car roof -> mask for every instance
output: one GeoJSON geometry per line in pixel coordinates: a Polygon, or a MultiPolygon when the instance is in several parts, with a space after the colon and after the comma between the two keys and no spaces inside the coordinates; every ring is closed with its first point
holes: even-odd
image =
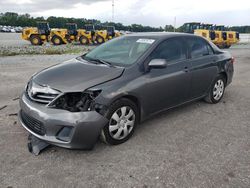
{"type": "Polygon", "coordinates": [[[187,33],[171,32],[140,32],[142,33],[137,33],[127,34],[123,36],[128,36],[143,37],[148,38],[157,39],[161,41],[169,38],[180,37],[187,37],[200,38],[208,42],[210,45],[214,50],[215,51],[221,53],[222,51],[215,45],[210,41],[207,40],[207,39],[197,35],[187,33]]]}
{"type": "Polygon", "coordinates": [[[190,36],[194,36],[196,35],[186,33],[172,32],[143,32],[139,33],[127,34],[126,36],[144,37],[148,37],[147,38],[151,37],[157,39],[164,39],[169,38],[176,37],[180,36],[178,37],[185,36],[183,37],[190,36]]]}

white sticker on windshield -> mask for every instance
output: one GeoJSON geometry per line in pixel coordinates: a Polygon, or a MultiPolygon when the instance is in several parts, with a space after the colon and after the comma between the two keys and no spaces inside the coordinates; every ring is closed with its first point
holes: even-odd
{"type": "Polygon", "coordinates": [[[142,43],[152,44],[155,40],[151,39],[150,39],[139,39],[135,42],[142,43]]]}

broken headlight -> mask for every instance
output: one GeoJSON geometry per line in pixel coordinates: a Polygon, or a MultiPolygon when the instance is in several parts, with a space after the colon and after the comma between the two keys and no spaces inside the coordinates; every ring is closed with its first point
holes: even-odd
{"type": "Polygon", "coordinates": [[[70,93],[66,93],[58,98],[48,106],[59,109],[67,110],[71,112],[77,112],[90,111],[94,109],[95,109],[96,103],[95,105],[94,100],[101,92],[101,90],[94,90],[96,91],[89,90],[91,91],[80,92],[70,93]]]}

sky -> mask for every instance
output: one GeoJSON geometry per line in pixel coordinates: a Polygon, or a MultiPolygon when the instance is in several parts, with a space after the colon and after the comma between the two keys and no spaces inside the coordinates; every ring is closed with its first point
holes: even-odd
{"type": "MultiPolygon", "coordinates": [[[[250,0],[210,0],[206,1],[194,0],[146,0],[115,0],[114,17],[114,21],[127,25],[135,23],[145,25],[153,26],[155,27],[169,25],[169,24],[174,25],[176,16],[176,27],[180,26],[186,22],[191,22],[195,21],[199,22],[217,24],[217,25],[222,24],[227,26],[240,25],[250,25],[250,0]]],[[[46,17],[51,16],[57,16],[81,18],[98,19],[102,21],[112,21],[112,0],[0,0],[0,12],[7,12],[28,13],[32,16],[42,16],[46,17]]]]}

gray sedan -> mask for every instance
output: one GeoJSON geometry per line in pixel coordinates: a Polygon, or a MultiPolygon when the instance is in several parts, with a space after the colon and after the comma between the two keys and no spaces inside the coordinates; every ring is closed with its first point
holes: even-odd
{"type": "Polygon", "coordinates": [[[234,70],[233,65],[234,59],[228,52],[224,52],[208,41],[201,37],[188,34],[172,33],[143,33],[124,36],[114,39],[94,49],[88,53],[74,59],[48,68],[34,75],[28,83],[26,89],[23,93],[20,102],[21,109],[19,115],[21,125],[35,137],[48,143],[67,148],[82,149],[92,149],[99,137],[105,142],[112,145],[124,143],[132,136],[138,124],[157,113],[193,101],[203,99],[210,103],[217,103],[222,99],[226,86],[231,83],[234,70]]]}

